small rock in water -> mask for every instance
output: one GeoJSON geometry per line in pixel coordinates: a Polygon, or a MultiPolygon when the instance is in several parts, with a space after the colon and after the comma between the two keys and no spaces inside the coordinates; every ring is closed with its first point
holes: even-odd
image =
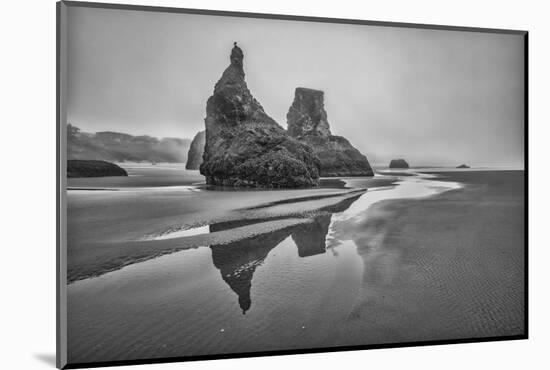
{"type": "Polygon", "coordinates": [[[67,177],[70,178],[93,177],[118,176],[128,176],[127,171],[115,164],[100,160],[67,160],[67,177]]]}
{"type": "Polygon", "coordinates": [[[389,168],[392,168],[405,169],[409,168],[409,164],[405,161],[405,159],[400,158],[398,159],[393,159],[390,161],[389,168]]]}

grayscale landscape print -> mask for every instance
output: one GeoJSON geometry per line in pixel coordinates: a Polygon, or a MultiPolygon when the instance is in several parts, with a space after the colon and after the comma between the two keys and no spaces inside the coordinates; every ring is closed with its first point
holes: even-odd
{"type": "Polygon", "coordinates": [[[524,39],[522,34],[414,28],[79,7],[68,7],[66,158],[67,162],[67,350],[69,363],[79,363],[302,350],[522,336],[525,328],[524,39]]]}

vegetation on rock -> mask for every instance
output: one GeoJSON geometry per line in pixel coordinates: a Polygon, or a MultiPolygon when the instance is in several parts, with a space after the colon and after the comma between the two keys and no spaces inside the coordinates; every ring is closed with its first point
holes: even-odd
{"type": "Polygon", "coordinates": [[[158,162],[185,163],[186,159],[186,154],[190,143],[190,139],[170,138],[164,138],[160,139],[146,135],[138,136],[115,132],[108,131],[93,133],[82,132],[79,128],[71,124],[67,124],[67,151],[68,159],[92,160],[100,160],[116,162],[158,162]]]}

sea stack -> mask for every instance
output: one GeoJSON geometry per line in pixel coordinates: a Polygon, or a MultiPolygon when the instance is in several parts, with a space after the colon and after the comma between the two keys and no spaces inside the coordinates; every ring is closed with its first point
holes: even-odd
{"type": "Polygon", "coordinates": [[[374,176],[373,171],[366,157],[353,147],[345,137],[332,135],[324,106],[324,91],[298,87],[295,91],[294,100],[287,114],[288,133],[293,137],[309,145],[320,160],[321,168],[321,176],[329,177],[340,176],[374,176]]]}
{"type": "Polygon", "coordinates": [[[390,161],[389,168],[402,169],[407,169],[409,168],[409,164],[403,159],[393,159],[390,161]]]}
{"type": "Polygon", "coordinates": [[[186,165],[186,169],[191,170],[198,170],[203,161],[203,157],[205,142],[205,132],[204,130],[197,133],[193,139],[190,146],[188,153],[186,165]]]}
{"type": "Polygon", "coordinates": [[[203,162],[200,166],[200,173],[205,176],[207,185],[219,185],[286,188],[309,187],[318,185],[320,162],[309,146],[290,137],[284,129],[266,114],[259,102],[253,97],[247,87],[243,65],[243,52],[235,43],[230,56],[230,64],[216,84],[213,95],[207,101],[205,124],[206,128],[206,138],[203,158],[203,162]]]}

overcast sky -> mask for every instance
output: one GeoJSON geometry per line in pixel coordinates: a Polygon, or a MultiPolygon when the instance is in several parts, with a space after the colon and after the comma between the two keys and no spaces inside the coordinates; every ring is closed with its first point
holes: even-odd
{"type": "Polygon", "coordinates": [[[481,33],[273,20],[69,7],[68,79],[69,83],[68,120],[85,131],[93,132],[106,130],[163,137],[192,137],[204,127],[206,101],[223,71],[229,64],[229,54],[234,40],[243,49],[246,78],[250,90],[269,115],[286,129],[286,114],[292,102],[295,88],[301,86],[324,90],[325,106],[333,134],[345,136],[375,164],[386,164],[391,158],[404,157],[413,165],[521,165],[523,161],[523,119],[524,113],[523,36],[481,33]]]}

